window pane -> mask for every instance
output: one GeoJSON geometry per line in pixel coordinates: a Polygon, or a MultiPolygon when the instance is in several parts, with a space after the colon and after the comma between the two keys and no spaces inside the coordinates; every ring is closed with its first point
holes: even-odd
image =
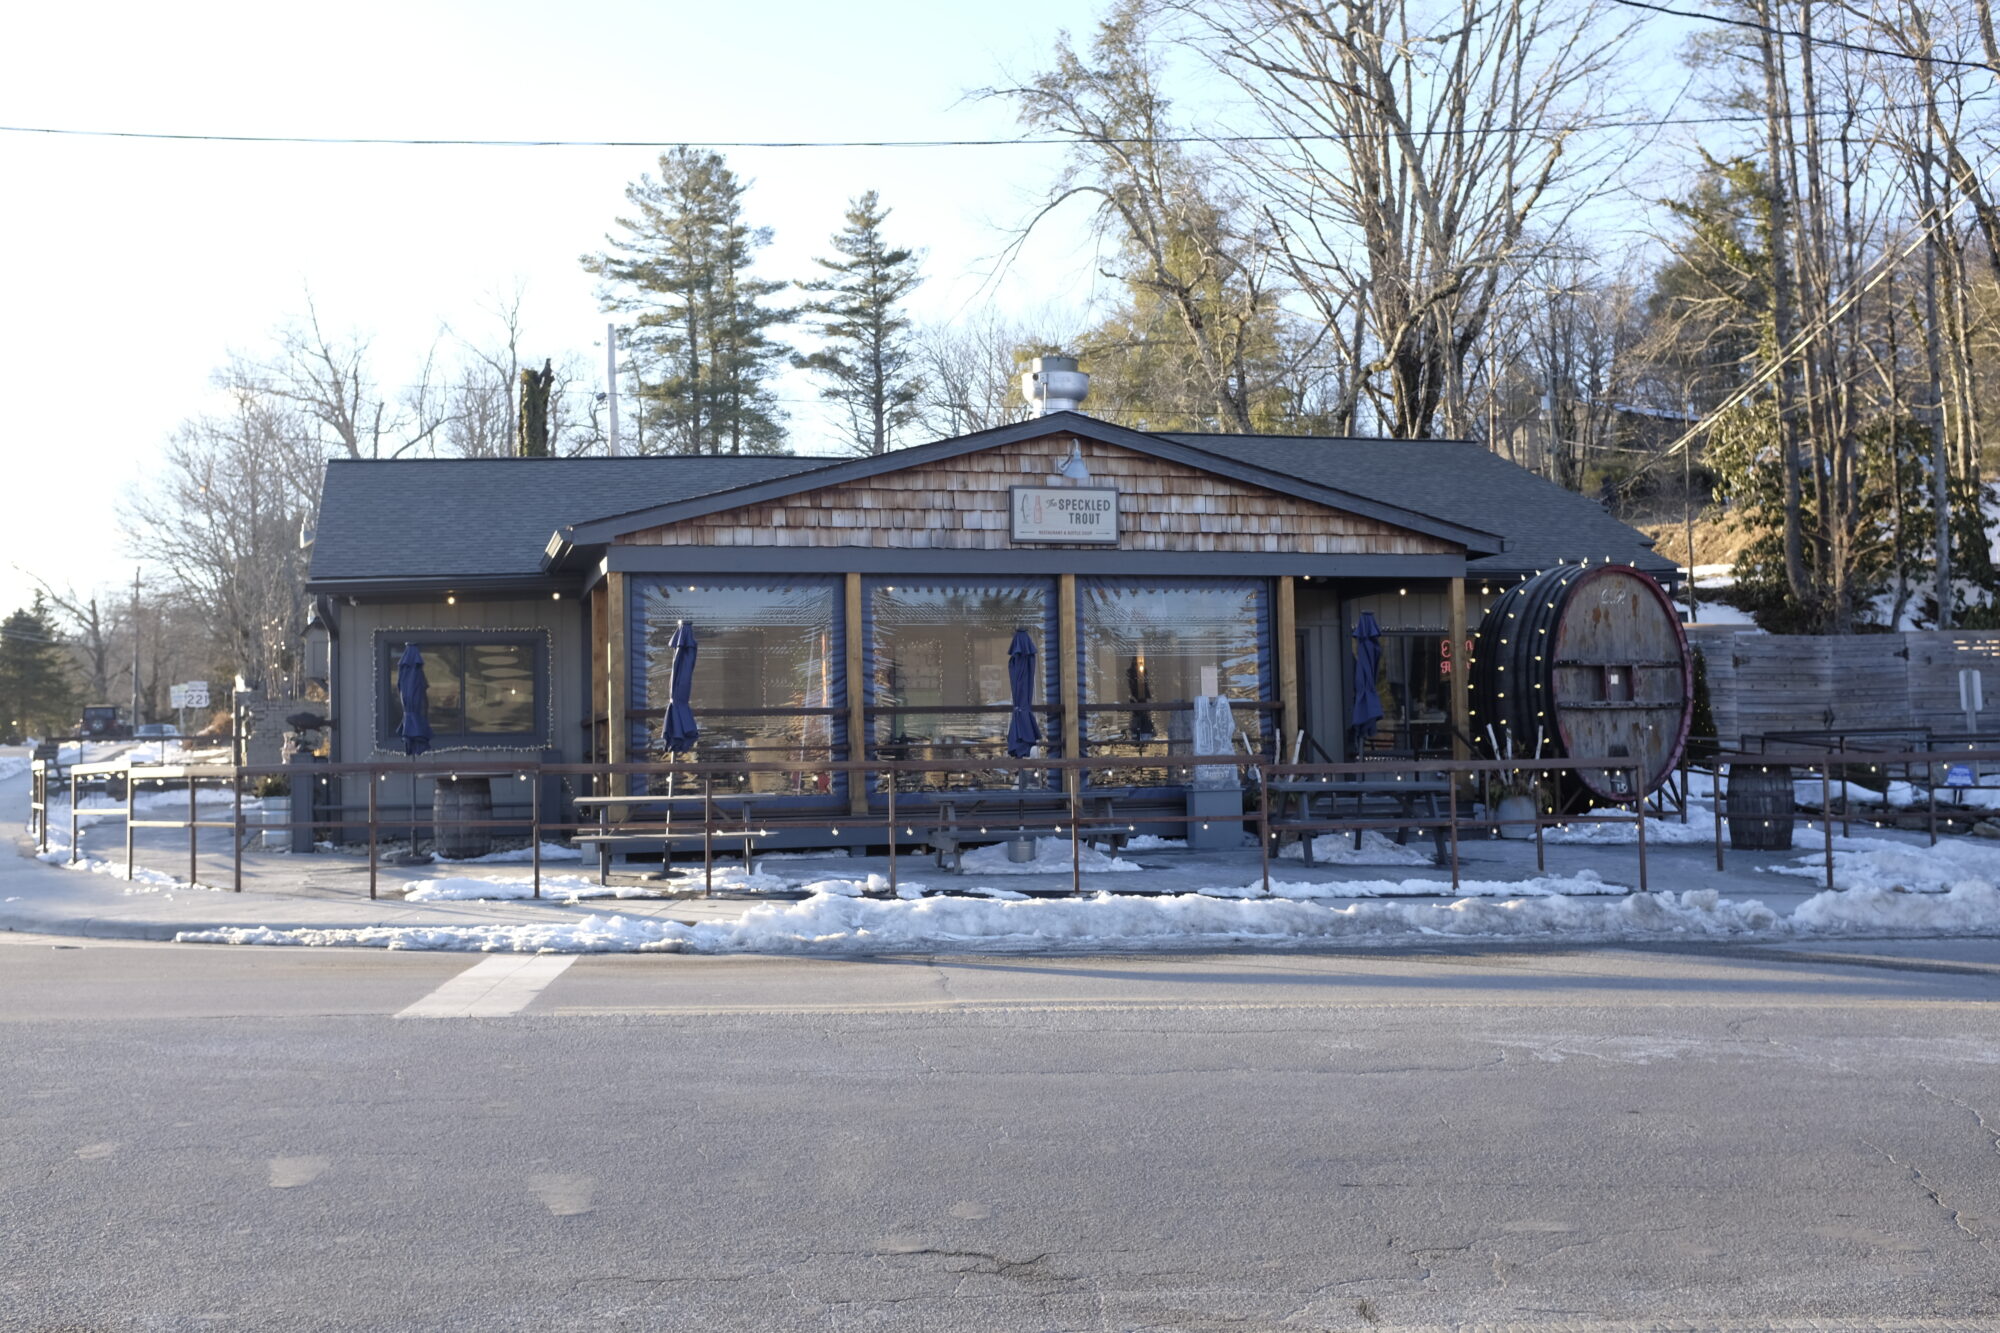
{"type": "Polygon", "coordinates": [[[533,650],[527,645],[516,643],[484,643],[475,641],[461,646],[465,662],[464,714],[466,730],[476,733],[526,733],[536,729],[533,650]]]}
{"type": "MultiPolygon", "coordinates": [[[[763,582],[677,584],[659,580],[638,586],[635,607],[643,658],[636,682],[644,708],[665,710],[671,691],[671,652],[667,644],[680,620],[686,620],[697,634],[698,652],[690,699],[700,731],[695,758],[701,762],[821,762],[834,758],[844,732],[836,712],[845,701],[836,591],[830,580],[774,580],[763,582]],[[758,716],[753,710],[784,710],[758,716]]],[[[835,784],[824,772],[748,774],[730,790],[812,795],[832,792],[835,784]]],[[[633,757],[658,756],[660,724],[656,718],[635,729],[633,757]]]]}
{"type": "MultiPolygon", "coordinates": [[[[445,643],[423,643],[419,645],[427,684],[428,718],[434,736],[459,734],[465,730],[462,683],[464,656],[461,645],[445,643]]],[[[384,643],[384,679],[387,698],[384,714],[388,719],[386,741],[399,735],[403,714],[397,678],[397,664],[407,644],[402,641],[384,643]]]]}
{"type": "Polygon", "coordinates": [[[830,583],[752,583],[642,586],[638,592],[644,650],[642,707],[664,709],[669,698],[671,656],[667,644],[679,620],[687,620],[696,632],[699,647],[690,703],[697,713],[780,707],[838,707],[841,702],[835,654],[836,607],[830,583]]]}
{"type": "MultiPolygon", "coordinates": [[[[885,759],[957,761],[1004,755],[1012,696],[1008,656],[1016,630],[1026,630],[1038,653],[1029,695],[1046,738],[1054,731],[1046,711],[1056,692],[1050,625],[1053,584],[1049,580],[878,585],[870,588],[872,746],[885,759]],[[970,705],[996,711],[933,712],[970,705]]],[[[968,770],[907,775],[904,790],[1011,785],[1013,774],[968,770]]]]}
{"type": "Polygon", "coordinates": [[[1263,700],[1266,673],[1260,651],[1263,634],[1263,588],[1256,581],[1218,581],[1181,585],[1143,585],[1086,578],[1080,582],[1080,628],[1084,657],[1084,703],[1133,703],[1132,710],[1086,713],[1087,738],[1094,747],[1122,743],[1133,753],[1186,753],[1191,727],[1191,711],[1168,706],[1188,703],[1201,693],[1203,668],[1214,668],[1220,693],[1231,700],[1263,700]]]}

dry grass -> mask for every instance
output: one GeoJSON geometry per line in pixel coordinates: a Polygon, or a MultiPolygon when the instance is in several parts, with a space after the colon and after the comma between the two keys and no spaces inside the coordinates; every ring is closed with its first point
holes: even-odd
{"type": "Polygon", "coordinates": [[[1684,566],[1692,565],[1733,564],[1750,539],[1738,528],[1733,517],[1711,511],[1693,521],[1693,561],[1688,560],[1687,526],[1681,521],[1634,524],[1639,531],[1655,539],[1657,553],[1684,566]]]}

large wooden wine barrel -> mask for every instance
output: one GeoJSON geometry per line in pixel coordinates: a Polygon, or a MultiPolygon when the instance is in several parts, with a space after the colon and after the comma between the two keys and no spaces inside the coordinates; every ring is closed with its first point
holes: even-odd
{"type": "Polygon", "coordinates": [[[1748,761],[1728,765],[1725,804],[1731,847],[1742,850],[1789,850],[1793,844],[1795,803],[1792,771],[1789,766],[1748,761]]]}
{"type": "Polygon", "coordinates": [[[435,850],[440,856],[461,859],[485,855],[492,850],[492,829],[485,824],[492,819],[491,779],[441,777],[435,781],[433,807],[435,850]]]}
{"type": "Polygon", "coordinates": [[[1636,759],[1642,764],[1636,781],[1631,769],[1586,769],[1563,775],[1560,795],[1565,804],[1633,803],[1654,791],[1676,768],[1688,735],[1693,703],[1692,661],[1676,608],[1656,580],[1633,567],[1564,565],[1522,582],[1494,603],[1482,621],[1474,644],[1469,681],[1472,732],[1482,750],[1491,750],[1489,735],[1517,758],[1535,754],[1539,734],[1543,757],[1636,759]]]}

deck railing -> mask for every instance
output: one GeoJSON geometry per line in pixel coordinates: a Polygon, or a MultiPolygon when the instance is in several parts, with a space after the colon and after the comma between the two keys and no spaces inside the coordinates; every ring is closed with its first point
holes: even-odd
{"type": "MultiPolygon", "coordinates": [[[[1052,759],[981,758],[980,769],[1013,776],[1015,787],[911,793],[902,780],[964,773],[964,760],[769,761],[752,763],[640,762],[613,765],[422,760],[308,765],[136,764],[124,761],[58,767],[34,761],[30,824],[42,852],[49,849],[57,783],[68,785],[69,860],[82,855],[85,817],[121,822],[127,879],[135,874],[139,829],[185,830],[187,882],[201,883],[201,831],[230,831],[229,887],[243,891],[245,839],[270,830],[361,829],[368,853],[369,897],[378,896],[383,846],[407,834],[414,845],[440,827],[433,810],[382,799],[393,779],[486,778],[525,784],[526,814],[445,821],[454,828],[527,832],[533,893],[540,898],[545,839],[566,839],[605,849],[659,845],[663,857],[700,847],[705,893],[726,850],[753,857],[758,842],[826,829],[831,838],[885,848],[889,893],[899,884],[900,860],[912,847],[931,851],[948,831],[964,843],[1003,842],[1018,832],[1047,832],[1070,842],[1071,888],[1083,891],[1083,845],[1144,826],[1236,825],[1257,840],[1265,892],[1280,839],[1328,834],[1429,833],[1444,840],[1453,890],[1460,884],[1460,842],[1467,834],[1525,827],[1535,843],[1537,870],[1546,871],[1545,831],[1578,817],[1538,796],[1532,816],[1506,821],[1471,805],[1495,778],[1525,779],[1546,793],[1565,772],[1638,772],[1639,761],[1624,757],[1504,760],[1430,759],[1292,765],[1239,754],[1175,757],[1173,769],[1226,771],[1235,775],[1223,790],[1243,792],[1242,814],[1197,813],[1181,806],[1178,792],[1100,792],[1087,777],[1131,766],[1129,756],[1052,759]],[[244,806],[246,788],[265,777],[364,784],[365,817],[295,808],[288,819],[273,822],[244,806]],[[870,788],[864,811],[839,794],[807,807],[735,790],[761,773],[809,775],[832,793],[836,774],[870,788]],[[1357,798],[1350,816],[1335,802],[1321,815],[1303,795],[1348,795],[1342,785],[1363,780],[1375,790],[1401,780],[1428,787],[1441,809],[1418,810],[1415,802],[1357,798]],[[544,779],[570,780],[592,792],[552,811],[544,800],[544,779]],[[140,794],[186,790],[186,810],[141,809],[140,794]],[[204,786],[228,792],[228,816],[204,818],[198,795],[204,786]],[[119,804],[84,808],[85,787],[123,787],[119,804]],[[946,807],[976,811],[983,801],[986,823],[948,821],[946,807]],[[863,773],[897,780],[866,783],[863,773]]],[[[1937,749],[1898,752],[1712,751],[1711,811],[1716,867],[1724,869],[1728,784],[1720,776],[1730,765],[1787,766],[1818,779],[1821,800],[1796,807],[1791,818],[1822,830],[1827,888],[1833,888],[1833,823],[1859,820],[1846,783],[1857,775],[1872,785],[1899,777],[1924,791],[1924,823],[1932,842],[1955,817],[1938,800],[1948,765],[2000,765],[2000,748],[1937,749]]],[[[1642,803],[1591,810],[1594,822],[1634,825],[1640,891],[1648,889],[1647,827],[1663,817],[1642,803]]]]}

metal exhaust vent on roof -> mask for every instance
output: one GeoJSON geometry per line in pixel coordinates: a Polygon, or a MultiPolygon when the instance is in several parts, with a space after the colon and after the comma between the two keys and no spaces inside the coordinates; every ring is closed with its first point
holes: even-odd
{"type": "Polygon", "coordinates": [[[1022,389],[1025,400],[1038,406],[1037,415],[1047,415],[1053,412],[1078,410],[1088,393],[1090,376],[1078,370],[1078,361],[1071,356],[1040,356],[1031,363],[1031,368],[1022,374],[1022,389]]]}

